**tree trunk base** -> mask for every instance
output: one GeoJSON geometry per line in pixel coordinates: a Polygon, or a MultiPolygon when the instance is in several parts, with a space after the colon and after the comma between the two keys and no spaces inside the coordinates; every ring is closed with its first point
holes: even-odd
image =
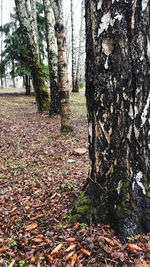
{"type": "Polygon", "coordinates": [[[145,201],[142,197],[141,189],[137,187],[137,196],[136,194],[137,199],[129,201],[128,206],[123,207],[123,202],[118,204],[114,208],[113,198],[111,199],[104,194],[97,184],[95,184],[87,179],[87,182],[84,187],[82,192],[73,209],[70,213],[66,218],[70,223],[76,222],[89,223],[87,224],[96,223],[110,224],[115,230],[119,237],[123,240],[125,240],[129,237],[133,237],[143,232],[146,233],[150,231],[150,217],[149,213],[150,207],[150,200],[148,197],[145,201]]]}

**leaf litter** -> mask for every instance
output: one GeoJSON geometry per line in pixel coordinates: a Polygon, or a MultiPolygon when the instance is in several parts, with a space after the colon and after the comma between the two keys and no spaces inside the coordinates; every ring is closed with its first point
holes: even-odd
{"type": "MultiPolygon", "coordinates": [[[[80,266],[109,266],[150,266],[150,234],[144,235],[140,235],[136,238],[130,238],[126,243],[122,243],[115,234],[114,230],[108,225],[94,224],[87,225],[77,222],[73,225],[65,223],[62,216],[72,207],[74,202],[80,194],[87,177],[89,168],[89,161],[88,152],[81,155],[74,155],[75,149],[82,148],[88,149],[86,109],[85,104],[74,101],[76,95],[72,94],[71,108],[72,112],[72,123],[74,131],[70,133],[60,133],[60,117],[56,116],[48,117],[47,112],[37,113],[34,97],[16,96],[1,96],[0,101],[1,106],[0,115],[0,132],[1,136],[0,141],[0,266],[17,266],[21,267],[36,266],[80,266]]],[[[83,92],[80,95],[83,101],[83,92]]]]}

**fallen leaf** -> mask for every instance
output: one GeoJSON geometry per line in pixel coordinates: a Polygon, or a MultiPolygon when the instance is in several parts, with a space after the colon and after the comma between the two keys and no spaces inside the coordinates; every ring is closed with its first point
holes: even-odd
{"type": "Polygon", "coordinates": [[[8,267],[13,267],[16,261],[15,259],[13,260],[12,261],[9,265],[8,267]]]}
{"type": "Polygon", "coordinates": [[[74,149],[73,154],[76,155],[81,155],[85,154],[88,150],[85,148],[76,148],[78,149],[74,149]]]}
{"type": "Polygon", "coordinates": [[[75,230],[77,230],[79,228],[80,224],[79,222],[76,222],[73,228],[75,230]]]}
{"type": "Polygon", "coordinates": [[[55,198],[56,197],[61,197],[61,195],[57,193],[54,193],[50,198],[51,200],[55,198]]]}
{"type": "Polygon", "coordinates": [[[17,210],[17,207],[14,207],[10,212],[10,214],[15,213],[13,212],[17,210]]]}
{"type": "Polygon", "coordinates": [[[67,256],[66,254],[65,261],[66,261],[70,260],[74,253],[74,251],[70,252],[67,256]]]}
{"type": "Polygon", "coordinates": [[[145,244],[146,249],[150,252],[150,244],[148,243],[145,244]]]}
{"type": "Polygon", "coordinates": [[[71,265],[71,267],[74,267],[75,264],[77,259],[77,254],[75,253],[72,258],[71,265]]]}
{"type": "Polygon", "coordinates": [[[10,251],[6,251],[7,255],[12,256],[10,257],[15,257],[16,256],[14,252],[10,251]]]}
{"type": "Polygon", "coordinates": [[[68,237],[70,238],[66,238],[65,241],[68,242],[75,242],[76,240],[76,238],[72,237],[68,237]]]}
{"type": "Polygon", "coordinates": [[[52,264],[54,261],[53,257],[51,255],[47,255],[47,257],[50,263],[52,264]]]}
{"type": "Polygon", "coordinates": [[[80,252],[81,252],[85,255],[88,256],[92,255],[90,254],[92,253],[87,250],[82,248],[81,247],[80,252]]]}
{"type": "Polygon", "coordinates": [[[30,261],[30,263],[35,263],[35,257],[33,256],[31,256],[30,261]]]}
{"type": "Polygon", "coordinates": [[[41,265],[39,261],[37,263],[37,267],[41,267],[41,265]]]}
{"type": "Polygon", "coordinates": [[[66,252],[68,252],[74,249],[75,249],[76,245],[77,244],[72,244],[74,245],[70,245],[65,251],[66,252]]]}
{"type": "Polygon", "coordinates": [[[6,247],[1,247],[0,249],[0,253],[4,252],[10,248],[6,247]]]}
{"type": "Polygon", "coordinates": [[[142,251],[142,249],[136,245],[134,244],[128,244],[127,246],[127,250],[132,253],[137,253],[137,251],[142,251]]]}
{"type": "Polygon", "coordinates": [[[52,250],[51,255],[58,253],[61,249],[63,245],[61,242],[56,248],[52,250]]]}
{"type": "Polygon", "coordinates": [[[30,231],[35,229],[39,226],[35,223],[33,224],[31,224],[25,227],[25,231],[30,231]]]}
{"type": "Polygon", "coordinates": [[[106,237],[103,237],[106,242],[111,246],[114,246],[115,245],[113,241],[110,239],[106,237]]]}
{"type": "Polygon", "coordinates": [[[111,226],[109,225],[104,225],[105,228],[111,228],[111,226]]]}
{"type": "Polygon", "coordinates": [[[33,238],[32,241],[36,243],[42,243],[43,241],[43,239],[39,238],[33,238]]]}
{"type": "Polygon", "coordinates": [[[71,159],[70,159],[66,162],[71,163],[75,162],[75,160],[71,159]]]}
{"type": "Polygon", "coordinates": [[[4,243],[4,241],[1,237],[0,239],[0,243],[4,243]]]}
{"type": "Polygon", "coordinates": [[[140,264],[136,264],[135,267],[150,267],[150,265],[149,264],[145,264],[139,263],[140,264]]]}
{"type": "Polygon", "coordinates": [[[43,238],[43,234],[39,234],[34,237],[36,238],[41,238],[42,239],[43,238]]]}

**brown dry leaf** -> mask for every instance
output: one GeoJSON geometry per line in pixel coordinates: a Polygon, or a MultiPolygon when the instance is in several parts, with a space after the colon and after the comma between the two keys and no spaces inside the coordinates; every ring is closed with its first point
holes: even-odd
{"type": "Polygon", "coordinates": [[[9,265],[8,267],[13,267],[16,261],[15,259],[13,260],[12,261],[9,265]]]}
{"type": "Polygon", "coordinates": [[[92,253],[87,250],[82,248],[81,247],[80,252],[81,252],[85,255],[88,256],[92,255],[90,254],[92,253]]]}
{"type": "Polygon", "coordinates": [[[54,261],[53,257],[51,255],[47,255],[47,257],[50,263],[52,264],[54,261]]]}
{"type": "Polygon", "coordinates": [[[140,264],[136,264],[135,267],[150,267],[150,265],[149,264],[145,264],[139,263],[140,264]]]}
{"type": "Polygon", "coordinates": [[[4,252],[10,248],[6,247],[1,247],[0,249],[0,253],[4,252]]]}
{"type": "Polygon", "coordinates": [[[16,256],[14,252],[10,251],[6,251],[7,255],[12,256],[10,257],[15,257],[16,256]]]}
{"type": "Polygon", "coordinates": [[[56,197],[61,197],[61,195],[57,193],[54,193],[50,198],[51,200],[55,198],[56,197]]]}
{"type": "Polygon", "coordinates": [[[40,238],[41,239],[45,236],[43,234],[39,234],[34,237],[36,238],[40,238]]]}
{"type": "Polygon", "coordinates": [[[148,243],[145,244],[146,249],[150,252],[150,244],[148,243]]]}
{"type": "Polygon", "coordinates": [[[74,267],[75,264],[77,259],[77,254],[75,253],[72,258],[71,265],[71,267],[74,267]]]}
{"type": "Polygon", "coordinates": [[[31,256],[30,261],[31,265],[33,263],[35,263],[35,257],[33,256],[31,256]]]}
{"type": "Polygon", "coordinates": [[[75,242],[76,240],[76,238],[72,237],[68,237],[70,238],[66,238],[65,241],[68,242],[75,242]]]}
{"type": "Polygon", "coordinates": [[[39,238],[33,238],[32,241],[36,243],[42,243],[43,241],[43,239],[39,238]]]}
{"type": "Polygon", "coordinates": [[[0,239],[0,243],[4,243],[4,241],[1,237],[0,239]]]}
{"type": "Polygon", "coordinates": [[[68,252],[75,249],[76,245],[77,244],[72,244],[74,245],[70,245],[65,251],[66,252],[68,252]]]}
{"type": "Polygon", "coordinates": [[[25,227],[25,231],[30,231],[36,229],[38,226],[38,224],[34,223],[32,224],[31,224],[25,227]]]}
{"type": "Polygon", "coordinates": [[[63,245],[61,242],[56,248],[52,250],[51,255],[58,253],[61,249],[63,245]]]}
{"type": "Polygon", "coordinates": [[[15,207],[9,212],[10,214],[15,213],[13,212],[17,210],[17,207],[15,207]]]}
{"type": "Polygon", "coordinates": [[[110,239],[106,237],[103,237],[106,242],[111,246],[113,247],[115,245],[113,241],[110,239]]]}
{"type": "Polygon", "coordinates": [[[39,261],[37,263],[37,267],[41,267],[41,265],[39,261]]]}
{"type": "Polygon", "coordinates": [[[66,254],[65,261],[66,261],[70,260],[74,253],[74,251],[70,252],[67,256],[66,254]]]}
{"type": "Polygon", "coordinates": [[[105,228],[111,228],[111,226],[109,225],[104,225],[105,228]]]}
{"type": "Polygon", "coordinates": [[[76,222],[73,228],[75,230],[77,230],[79,228],[80,224],[79,222],[76,222]]]}
{"type": "Polygon", "coordinates": [[[132,253],[137,253],[137,251],[142,251],[142,249],[136,245],[134,244],[128,244],[127,246],[127,250],[132,253]]]}

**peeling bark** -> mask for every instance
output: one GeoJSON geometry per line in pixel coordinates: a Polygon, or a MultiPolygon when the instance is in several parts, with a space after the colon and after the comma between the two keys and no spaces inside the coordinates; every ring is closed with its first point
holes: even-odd
{"type": "Polygon", "coordinates": [[[49,97],[46,86],[45,87],[44,77],[39,60],[38,50],[37,45],[34,34],[31,21],[30,8],[29,2],[24,0],[25,1],[19,0],[15,0],[16,7],[19,20],[22,32],[26,47],[27,51],[28,60],[31,73],[31,76],[33,81],[33,85],[36,97],[37,107],[38,105],[38,111],[47,110],[49,107],[49,97]]]}
{"type": "Polygon", "coordinates": [[[150,27],[149,23],[150,9],[150,1],[103,1],[87,0],[85,5],[86,11],[86,90],[88,113],[89,135],[89,150],[91,162],[91,170],[82,194],[75,206],[74,213],[78,220],[89,220],[100,221],[112,224],[121,236],[125,237],[135,235],[141,232],[150,232],[150,170],[149,165],[150,145],[149,141],[150,135],[150,130],[149,126],[150,122],[150,78],[150,27]]]}

